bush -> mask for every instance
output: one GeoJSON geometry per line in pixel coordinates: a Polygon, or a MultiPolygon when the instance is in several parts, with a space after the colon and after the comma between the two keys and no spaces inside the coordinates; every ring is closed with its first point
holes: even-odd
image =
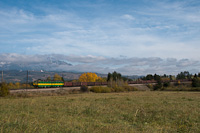
{"type": "Polygon", "coordinates": [[[101,93],[109,93],[113,91],[112,88],[106,87],[101,87],[101,93]]]}
{"type": "Polygon", "coordinates": [[[158,84],[154,85],[153,89],[155,90],[159,90],[162,89],[162,83],[156,83],[158,84]]]}
{"type": "Polygon", "coordinates": [[[152,90],[153,89],[153,85],[152,84],[148,84],[147,87],[152,90]]]}
{"type": "Polygon", "coordinates": [[[179,86],[174,86],[168,87],[161,89],[164,91],[200,91],[200,87],[189,87],[181,85],[179,86]]]}
{"type": "Polygon", "coordinates": [[[132,86],[124,86],[125,91],[137,91],[138,89],[132,86]]]}
{"type": "Polygon", "coordinates": [[[113,88],[115,92],[124,92],[125,90],[125,88],[120,86],[115,87],[113,88]]]}
{"type": "Polygon", "coordinates": [[[192,81],[192,87],[200,87],[200,78],[196,77],[198,78],[194,78],[192,81]]]}
{"type": "Polygon", "coordinates": [[[92,92],[99,93],[109,93],[113,91],[112,88],[108,87],[94,86],[90,88],[91,93],[92,92]]]}
{"type": "Polygon", "coordinates": [[[80,90],[83,92],[88,92],[89,91],[88,86],[83,85],[83,86],[80,87],[80,90]]]}
{"type": "Polygon", "coordinates": [[[169,87],[170,86],[170,82],[164,82],[163,85],[163,87],[169,87]]]}
{"type": "Polygon", "coordinates": [[[6,83],[2,83],[0,89],[0,96],[4,97],[5,96],[9,95],[10,94],[9,89],[6,83]]]}

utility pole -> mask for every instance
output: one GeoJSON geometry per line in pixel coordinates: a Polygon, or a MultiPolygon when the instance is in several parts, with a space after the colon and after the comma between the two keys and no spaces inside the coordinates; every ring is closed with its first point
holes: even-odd
{"type": "MultiPolygon", "coordinates": [[[[63,74],[62,72],[62,78],[64,84],[64,79],[63,74]]],[[[63,85],[62,88],[63,90],[63,85]]]]}
{"type": "Polygon", "coordinates": [[[3,82],[3,68],[2,70],[2,84],[3,82]]]}

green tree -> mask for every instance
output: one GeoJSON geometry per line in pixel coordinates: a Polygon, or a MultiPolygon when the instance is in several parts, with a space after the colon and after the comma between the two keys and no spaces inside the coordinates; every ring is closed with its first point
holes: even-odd
{"type": "Polygon", "coordinates": [[[161,77],[159,75],[155,74],[154,73],[154,78],[153,76],[154,80],[159,81],[161,80],[161,77]]]}
{"type": "Polygon", "coordinates": [[[188,71],[184,71],[184,72],[179,73],[176,78],[179,79],[191,79],[192,77],[192,73],[191,75],[188,71]]]}
{"type": "Polygon", "coordinates": [[[147,76],[142,79],[145,80],[153,80],[154,78],[155,77],[151,74],[148,74],[147,76]]]}
{"type": "Polygon", "coordinates": [[[112,76],[111,72],[110,74],[109,72],[107,76],[107,81],[111,80],[112,76]]]}
{"type": "Polygon", "coordinates": [[[0,89],[0,96],[4,97],[5,96],[9,95],[10,92],[7,84],[6,83],[2,83],[0,89]]]}
{"type": "Polygon", "coordinates": [[[162,89],[163,86],[161,82],[161,79],[160,79],[156,81],[158,82],[157,83],[154,87],[154,90],[157,90],[162,89]]]}
{"type": "Polygon", "coordinates": [[[196,77],[192,79],[192,86],[195,87],[200,87],[200,78],[198,77],[196,77]]]}
{"type": "Polygon", "coordinates": [[[107,81],[110,81],[112,79],[114,81],[121,80],[122,78],[121,74],[116,72],[115,70],[112,74],[110,72],[109,74],[108,72],[107,81]]]}
{"type": "Polygon", "coordinates": [[[172,75],[169,75],[170,80],[173,80],[172,75]]]}

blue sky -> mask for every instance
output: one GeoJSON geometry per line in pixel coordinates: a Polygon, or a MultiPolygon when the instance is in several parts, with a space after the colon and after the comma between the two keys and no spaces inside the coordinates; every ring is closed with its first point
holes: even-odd
{"type": "Polygon", "coordinates": [[[30,58],[34,58],[50,56],[59,60],[62,56],[62,60],[71,63],[73,67],[56,66],[65,70],[69,70],[92,71],[104,73],[116,70],[124,74],[139,74],[156,73],[161,74],[165,73],[170,74],[175,74],[183,70],[187,70],[195,73],[199,72],[200,56],[199,52],[200,48],[200,1],[196,0],[150,0],[83,0],[4,0],[0,0],[0,57],[4,57],[7,53],[7,60],[3,59],[0,60],[1,64],[16,62],[17,57],[23,58],[23,63],[30,58]]]}

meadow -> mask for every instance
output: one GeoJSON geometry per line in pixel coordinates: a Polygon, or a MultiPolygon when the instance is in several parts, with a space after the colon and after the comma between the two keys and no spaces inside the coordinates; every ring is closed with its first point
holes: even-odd
{"type": "Polygon", "coordinates": [[[92,93],[70,94],[55,96],[41,96],[19,97],[10,96],[8,97],[0,98],[0,132],[77,132],[196,132],[194,133],[200,132],[200,92],[177,92],[155,91],[138,91],[134,92],[112,93],[92,93]]]}

